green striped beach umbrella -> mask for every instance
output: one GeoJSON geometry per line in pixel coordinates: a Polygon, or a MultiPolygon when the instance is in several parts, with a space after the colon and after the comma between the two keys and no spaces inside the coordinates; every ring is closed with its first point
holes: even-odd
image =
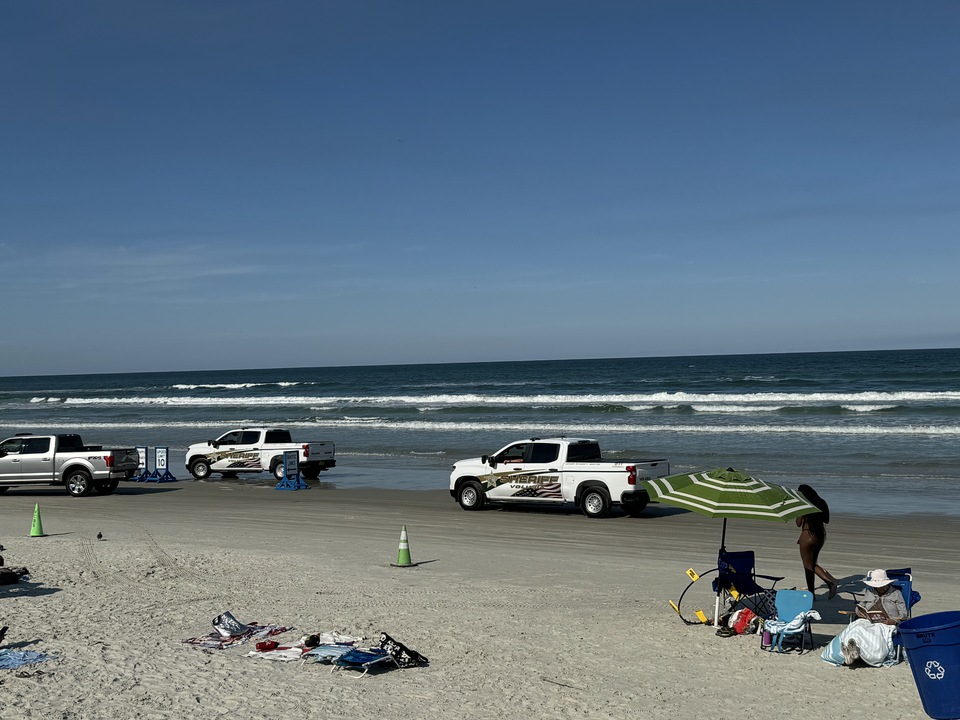
{"type": "MultiPolygon", "coordinates": [[[[737,471],[732,468],[726,468],[641,481],[651,500],[692,511],[713,518],[723,518],[721,550],[725,548],[726,523],[728,518],[753,519],[786,522],[818,510],[796,490],[763,481],[737,471]]],[[[719,609],[719,592],[713,617],[716,625],[719,609]]]]}
{"type": "Polygon", "coordinates": [[[806,500],[798,491],[754,478],[731,468],[671,476],[641,481],[651,500],[690,510],[706,517],[756,519],[786,522],[806,514],[817,512],[817,508],[806,500]]]}

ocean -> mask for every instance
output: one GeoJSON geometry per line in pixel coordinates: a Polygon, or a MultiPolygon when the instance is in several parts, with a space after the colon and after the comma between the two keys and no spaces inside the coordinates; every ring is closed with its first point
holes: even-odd
{"type": "MultiPolygon", "coordinates": [[[[793,486],[805,482],[816,488],[836,512],[960,514],[960,349],[714,356],[113,374],[0,378],[0,436],[20,432],[80,432],[87,443],[170,447],[170,469],[179,479],[192,480],[183,465],[186,445],[215,437],[235,427],[265,425],[289,428],[297,441],[330,440],[336,443],[338,466],[320,477],[331,488],[446,489],[452,461],[492,452],[517,439],[560,435],[598,438],[608,458],[667,458],[674,472],[730,466],[770,481],[793,486]]],[[[271,479],[266,474],[252,477],[261,483],[271,479]]]]}

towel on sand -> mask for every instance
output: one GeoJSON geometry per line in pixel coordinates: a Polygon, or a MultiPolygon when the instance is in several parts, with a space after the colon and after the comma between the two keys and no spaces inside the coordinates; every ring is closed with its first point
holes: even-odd
{"type": "Polygon", "coordinates": [[[185,639],[183,643],[209,649],[223,649],[274,636],[292,629],[292,627],[277,625],[262,625],[256,622],[248,623],[240,623],[229,610],[213,618],[214,631],[209,634],[185,639]]]}
{"type": "Polygon", "coordinates": [[[30,664],[48,661],[55,657],[44,653],[31,651],[22,651],[6,649],[0,650],[0,669],[15,669],[30,664]]]}

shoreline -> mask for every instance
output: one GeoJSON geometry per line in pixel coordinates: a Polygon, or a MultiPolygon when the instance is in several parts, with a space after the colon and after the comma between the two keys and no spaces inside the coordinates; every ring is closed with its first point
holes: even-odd
{"type": "MultiPolygon", "coordinates": [[[[1,540],[7,565],[26,565],[32,573],[28,587],[0,587],[3,624],[11,626],[5,643],[58,655],[58,660],[29,667],[45,674],[22,678],[1,670],[0,714],[42,718],[306,717],[487,718],[514,716],[521,710],[543,718],[725,718],[778,706],[785,718],[848,714],[878,702],[900,718],[924,718],[909,666],[858,670],[828,666],[815,653],[774,655],[760,651],[757,637],[718,638],[711,627],[683,624],[669,606],[686,586],[689,566],[702,573],[715,565],[722,522],[656,505],[639,518],[588,519],[575,510],[497,509],[465,513],[444,490],[328,489],[278,493],[270,482],[192,482],[161,484],[123,483],[115,495],[73,498],[58,488],[9,491],[0,501],[1,540]],[[245,657],[248,647],[203,652],[181,641],[209,631],[212,618],[228,609],[240,620],[294,625],[282,639],[331,630],[373,637],[382,630],[430,658],[430,666],[357,679],[322,667],[245,657]],[[402,526],[406,526],[414,568],[394,568],[402,526]],[[45,538],[27,538],[36,504],[40,505],[45,538]]],[[[960,560],[941,540],[957,536],[957,520],[932,516],[873,518],[841,515],[831,521],[821,563],[843,581],[843,590],[860,588],[863,574],[874,567],[913,566],[923,614],[950,609],[960,560]]],[[[729,521],[727,546],[757,551],[757,573],[786,576],[776,587],[789,588],[804,582],[793,524],[729,521]]],[[[819,648],[847,622],[839,613],[850,597],[827,601],[822,587],[815,606],[824,618],[813,626],[819,648]]]]}

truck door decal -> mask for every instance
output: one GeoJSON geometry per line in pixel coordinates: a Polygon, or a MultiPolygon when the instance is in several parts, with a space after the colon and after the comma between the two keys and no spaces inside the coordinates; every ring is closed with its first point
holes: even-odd
{"type": "Polygon", "coordinates": [[[499,488],[504,485],[509,485],[509,488],[502,488],[498,495],[502,497],[555,499],[559,500],[563,498],[558,475],[540,475],[536,469],[529,471],[519,471],[490,473],[479,478],[485,485],[488,491],[499,488]]]}

